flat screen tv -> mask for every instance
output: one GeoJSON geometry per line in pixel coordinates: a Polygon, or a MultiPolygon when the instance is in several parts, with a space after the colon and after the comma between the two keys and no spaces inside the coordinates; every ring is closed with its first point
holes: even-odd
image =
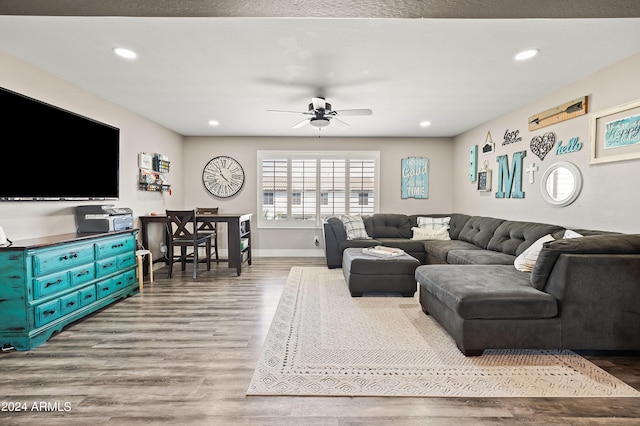
{"type": "Polygon", "coordinates": [[[111,126],[0,87],[0,141],[4,153],[0,171],[0,201],[75,200],[117,200],[119,196],[119,129],[111,126]]]}

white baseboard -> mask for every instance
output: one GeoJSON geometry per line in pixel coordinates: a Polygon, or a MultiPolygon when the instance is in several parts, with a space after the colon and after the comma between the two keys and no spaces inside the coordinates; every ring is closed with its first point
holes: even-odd
{"type": "Polygon", "coordinates": [[[259,250],[254,249],[252,252],[252,256],[257,257],[324,257],[325,255],[324,249],[257,249],[259,250]]]}

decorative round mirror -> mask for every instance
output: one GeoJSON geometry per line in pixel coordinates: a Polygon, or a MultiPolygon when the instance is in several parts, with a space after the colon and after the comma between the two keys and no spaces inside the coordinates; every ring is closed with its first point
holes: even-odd
{"type": "Polygon", "coordinates": [[[565,161],[561,161],[552,164],[544,173],[541,183],[541,187],[542,195],[548,203],[555,207],[562,207],[571,204],[578,196],[582,187],[582,177],[580,171],[574,164],[565,161]]]}

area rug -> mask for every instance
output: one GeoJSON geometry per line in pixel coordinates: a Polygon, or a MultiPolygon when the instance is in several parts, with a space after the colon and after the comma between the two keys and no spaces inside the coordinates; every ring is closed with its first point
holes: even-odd
{"type": "Polygon", "coordinates": [[[416,298],[386,296],[352,298],[340,270],[317,267],[293,267],[290,272],[247,393],[251,395],[394,396],[445,397],[639,397],[640,393],[573,352],[564,350],[487,350],[481,357],[466,357],[460,353],[451,337],[430,317],[423,313],[416,298]]]}

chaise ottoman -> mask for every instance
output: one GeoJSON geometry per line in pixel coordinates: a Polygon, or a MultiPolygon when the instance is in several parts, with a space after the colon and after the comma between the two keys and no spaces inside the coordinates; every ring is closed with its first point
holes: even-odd
{"type": "Polygon", "coordinates": [[[415,270],[421,264],[417,259],[405,253],[398,256],[386,258],[364,254],[362,248],[348,248],[343,251],[342,271],[352,297],[359,297],[368,292],[389,293],[399,293],[406,297],[412,297],[417,289],[417,283],[415,277],[415,270]]]}

